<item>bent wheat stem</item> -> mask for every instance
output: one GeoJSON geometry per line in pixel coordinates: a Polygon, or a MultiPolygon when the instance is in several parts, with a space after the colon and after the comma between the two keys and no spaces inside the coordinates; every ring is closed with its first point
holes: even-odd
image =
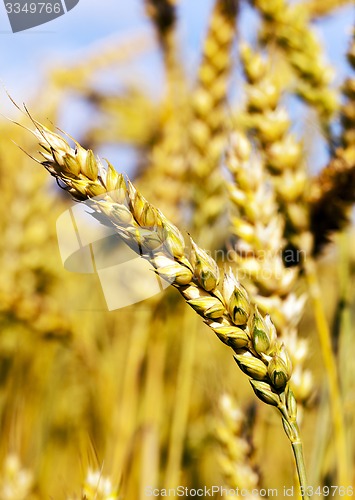
{"type": "Polygon", "coordinates": [[[296,419],[296,415],[292,414],[292,410],[287,410],[287,404],[281,403],[278,407],[283,419],[283,423],[285,431],[291,443],[296,465],[298,478],[301,492],[302,498],[312,498],[308,494],[308,490],[305,465],[304,461],[302,440],[301,441],[299,428],[296,419]]]}
{"type": "Polygon", "coordinates": [[[313,305],[320,346],[324,363],[329,390],[329,395],[334,431],[336,454],[336,459],[338,466],[338,481],[340,486],[345,486],[350,485],[348,467],[346,437],[344,425],[343,409],[336,363],[332,347],[331,336],[322,301],[315,264],[312,258],[310,256],[304,263],[304,267],[310,295],[313,305]]]}
{"type": "Polygon", "coordinates": [[[299,477],[299,481],[301,489],[301,496],[310,498],[309,495],[302,495],[302,491],[307,492],[307,481],[305,468],[303,454],[303,449],[301,440],[292,442],[292,447],[296,464],[298,477],[299,477]]]}

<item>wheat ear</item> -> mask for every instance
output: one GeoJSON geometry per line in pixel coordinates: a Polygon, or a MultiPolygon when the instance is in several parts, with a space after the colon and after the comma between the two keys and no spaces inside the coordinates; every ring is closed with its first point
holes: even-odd
{"type": "Polygon", "coordinates": [[[223,180],[218,168],[227,138],[225,125],[226,117],[226,101],[228,82],[232,65],[231,50],[236,34],[236,18],[238,10],[238,0],[215,0],[207,34],[204,43],[202,60],[198,72],[197,83],[191,97],[191,124],[189,128],[190,141],[189,154],[189,178],[192,182],[194,210],[195,212],[193,222],[196,229],[202,229],[206,222],[212,222],[219,216],[224,206],[224,202],[221,198],[221,190],[223,186],[223,180]]]}
{"type": "Polygon", "coordinates": [[[247,292],[230,271],[224,274],[222,290],[217,289],[220,277],[216,262],[192,240],[189,254],[183,237],[177,227],[170,223],[160,211],[149,203],[122,174],[118,174],[110,163],[106,169],[92,151],[83,149],[77,142],[74,150],[65,139],[49,130],[38,122],[33,120],[35,127],[34,132],[42,149],[43,161],[39,161],[75,199],[80,201],[87,200],[101,222],[112,226],[125,242],[138,253],[149,261],[159,276],[168,280],[180,293],[188,304],[202,317],[204,322],[216,333],[220,340],[232,348],[235,353],[235,360],[242,371],[249,377],[253,389],[258,398],[265,403],[274,406],[280,411],[285,431],[292,445],[297,467],[300,485],[306,493],[306,479],[301,439],[296,419],[297,403],[288,383],[292,372],[290,357],[284,345],[277,338],[276,329],[269,315],[264,317],[252,305],[247,292]]]}
{"type": "MultiPolygon", "coordinates": [[[[271,58],[263,58],[260,52],[254,51],[244,43],[241,48],[241,56],[244,71],[247,81],[247,128],[249,132],[254,132],[266,167],[270,175],[279,207],[285,219],[284,230],[285,237],[288,243],[307,252],[311,251],[312,243],[312,238],[309,232],[309,219],[308,208],[305,202],[305,194],[307,190],[307,176],[304,164],[302,162],[302,148],[300,143],[289,133],[290,119],[287,112],[281,105],[281,94],[283,89],[272,70],[271,58]]],[[[295,256],[295,263],[299,264],[297,256],[295,256]]]]}
{"type": "Polygon", "coordinates": [[[137,185],[144,185],[147,189],[146,193],[153,202],[159,205],[166,215],[174,222],[181,222],[183,213],[182,206],[189,197],[189,191],[186,179],[186,147],[189,107],[186,76],[178,51],[176,32],[176,8],[174,0],[145,0],[147,11],[151,18],[157,33],[164,61],[165,79],[165,94],[161,103],[159,114],[158,135],[151,148],[148,164],[143,165],[138,174],[137,185]]]}
{"type": "MultiPolygon", "coordinates": [[[[243,489],[251,491],[256,491],[260,481],[259,473],[252,465],[251,457],[252,447],[250,441],[245,435],[245,417],[243,413],[231,396],[227,394],[223,394],[219,401],[219,415],[215,423],[215,433],[221,448],[219,458],[221,469],[226,485],[230,489],[243,489]]],[[[245,497],[248,499],[260,500],[259,494],[245,497]]],[[[229,500],[233,499],[231,495],[226,494],[222,497],[229,500]]]]}
{"type": "Polygon", "coordinates": [[[252,152],[252,147],[247,137],[238,131],[231,135],[230,147],[226,156],[226,164],[232,174],[234,183],[228,183],[230,197],[234,210],[231,217],[232,231],[238,238],[233,256],[239,272],[246,277],[246,286],[252,295],[254,301],[262,311],[268,311],[273,319],[278,332],[288,348],[294,370],[291,382],[297,401],[305,403],[312,392],[312,374],[303,367],[308,350],[307,340],[298,337],[298,325],[303,313],[306,295],[297,297],[293,290],[299,278],[299,266],[285,267],[282,254],[286,243],[284,236],[285,217],[279,211],[275,190],[261,158],[252,152]]]}

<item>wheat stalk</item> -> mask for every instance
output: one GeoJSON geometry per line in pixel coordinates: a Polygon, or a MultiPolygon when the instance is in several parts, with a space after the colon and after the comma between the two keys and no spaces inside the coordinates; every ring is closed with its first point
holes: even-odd
{"type": "Polygon", "coordinates": [[[300,484],[305,488],[306,481],[301,439],[296,419],[297,405],[293,393],[288,384],[292,370],[290,358],[284,344],[277,339],[276,330],[269,315],[263,317],[253,305],[247,292],[230,271],[224,273],[222,290],[217,289],[220,279],[218,267],[214,260],[191,239],[192,248],[188,256],[185,242],[179,230],[172,224],[136,190],[134,186],[113,168],[110,163],[106,169],[92,151],[84,149],[75,141],[75,150],[60,136],[33,120],[35,127],[34,133],[42,149],[43,161],[39,161],[76,200],[87,201],[100,221],[113,227],[127,244],[150,262],[159,276],[170,281],[188,303],[203,319],[222,341],[234,350],[236,362],[242,371],[250,377],[250,382],[257,397],[265,403],[274,406],[280,411],[285,431],[292,445],[298,471],[300,484]]]}

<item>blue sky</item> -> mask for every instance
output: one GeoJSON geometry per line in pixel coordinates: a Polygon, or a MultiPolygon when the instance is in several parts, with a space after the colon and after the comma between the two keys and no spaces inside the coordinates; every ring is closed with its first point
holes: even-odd
{"type": "MultiPolygon", "coordinates": [[[[75,62],[83,54],[87,53],[92,45],[111,36],[124,37],[126,33],[149,31],[151,27],[144,13],[143,0],[85,0],[80,0],[78,5],[65,15],[39,27],[15,34],[11,32],[4,5],[0,2],[0,37],[2,49],[0,55],[0,78],[5,86],[18,102],[29,102],[42,80],[48,66],[53,66],[75,62]]],[[[184,60],[187,67],[193,73],[199,58],[201,46],[213,0],[179,0],[180,37],[184,53],[184,60]]],[[[338,85],[349,70],[344,60],[344,53],[348,45],[353,19],[353,7],[342,8],[337,15],[328,18],[317,24],[316,28],[326,48],[330,61],[337,69],[338,85]]],[[[153,89],[159,88],[157,82],[160,78],[158,52],[151,51],[140,61],[140,67],[136,68],[147,86],[153,89]]],[[[247,38],[255,35],[255,19],[249,9],[243,9],[243,22],[239,23],[242,37],[247,38]]],[[[0,105],[3,112],[11,108],[5,93],[0,91],[0,105]]],[[[75,134],[75,119],[70,119],[69,132],[75,134]]],[[[75,114],[80,113],[80,107],[75,114]]]]}
{"type": "MultiPolygon", "coordinates": [[[[42,69],[55,60],[71,61],[79,56],[80,52],[95,42],[111,35],[144,28],[149,30],[149,24],[144,16],[143,0],[104,0],[99,2],[95,0],[80,0],[78,5],[65,15],[37,28],[14,34],[11,31],[3,3],[0,4],[0,33],[2,49],[0,56],[0,75],[6,86],[27,89],[38,80],[38,76],[42,69]]],[[[185,49],[188,65],[193,65],[197,60],[204,31],[213,0],[180,0],[181,39],[185,49]]],[[[340,15],[333,16],[319,23],[319,31],[333,64],[341,65],[341,57],[347,44],[353,20],[352,7],[340,10],[340,15]]],[[[252,15],[246,15],[246,22],[241,23],[242,34],[246,35],[254,30],[252,15]]]]}
{"type": "Polygon", "coordinates": [[[33,29],[14,34],[11,31],[3,3],[0,4],[0,29],[1,45],[7,49],[1,51],[0,60],[0,75],[5,85],[11,90],[31,89],[32,85],[36,84],[47,65],[53,65],[55,61],[69,61],[74,60],[90,45],[114,33],[122,33],[135,27],[139,28],[138,23],[142,23],[142,8],[138,0],[130,0],[128,8],[123,6],[127,3],[116,0],[105,0],[101,2],[94,0],[80,0],[79,4],[72,10],[66,14],[48,23],[33,29]]]}

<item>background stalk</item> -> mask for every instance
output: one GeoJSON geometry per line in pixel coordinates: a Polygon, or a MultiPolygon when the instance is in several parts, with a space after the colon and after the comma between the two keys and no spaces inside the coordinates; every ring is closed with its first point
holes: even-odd
{"type": "Polygon", "coordinates": [[[330,331],[323,306],[321,294],[316,271],[315,264],[312,258],[308,257],[304,264],[305,271],[310,295],[312,301],[317,329],[329,390],[331,412],[333,421],[336,453],[336,461],[338,465],[338,481],[340,486],[347,486],[350,484],[347,460],[347,453],[346,438],[344,424],[343,409],[336,363],[333,351],[330,331]]]}
{"type": "Polygon", "coordinates": [[[185,312],[182,331],[183,330],[182,349],[177,378],[177,384],[174,411],[172,419],[172,426],[169,444],[169,448],[168,461],[165,482],[167,488],[176,487],[179,483],[180,470],[187,427],[193,369],[196,355],[197,318],[185,312]]]}

